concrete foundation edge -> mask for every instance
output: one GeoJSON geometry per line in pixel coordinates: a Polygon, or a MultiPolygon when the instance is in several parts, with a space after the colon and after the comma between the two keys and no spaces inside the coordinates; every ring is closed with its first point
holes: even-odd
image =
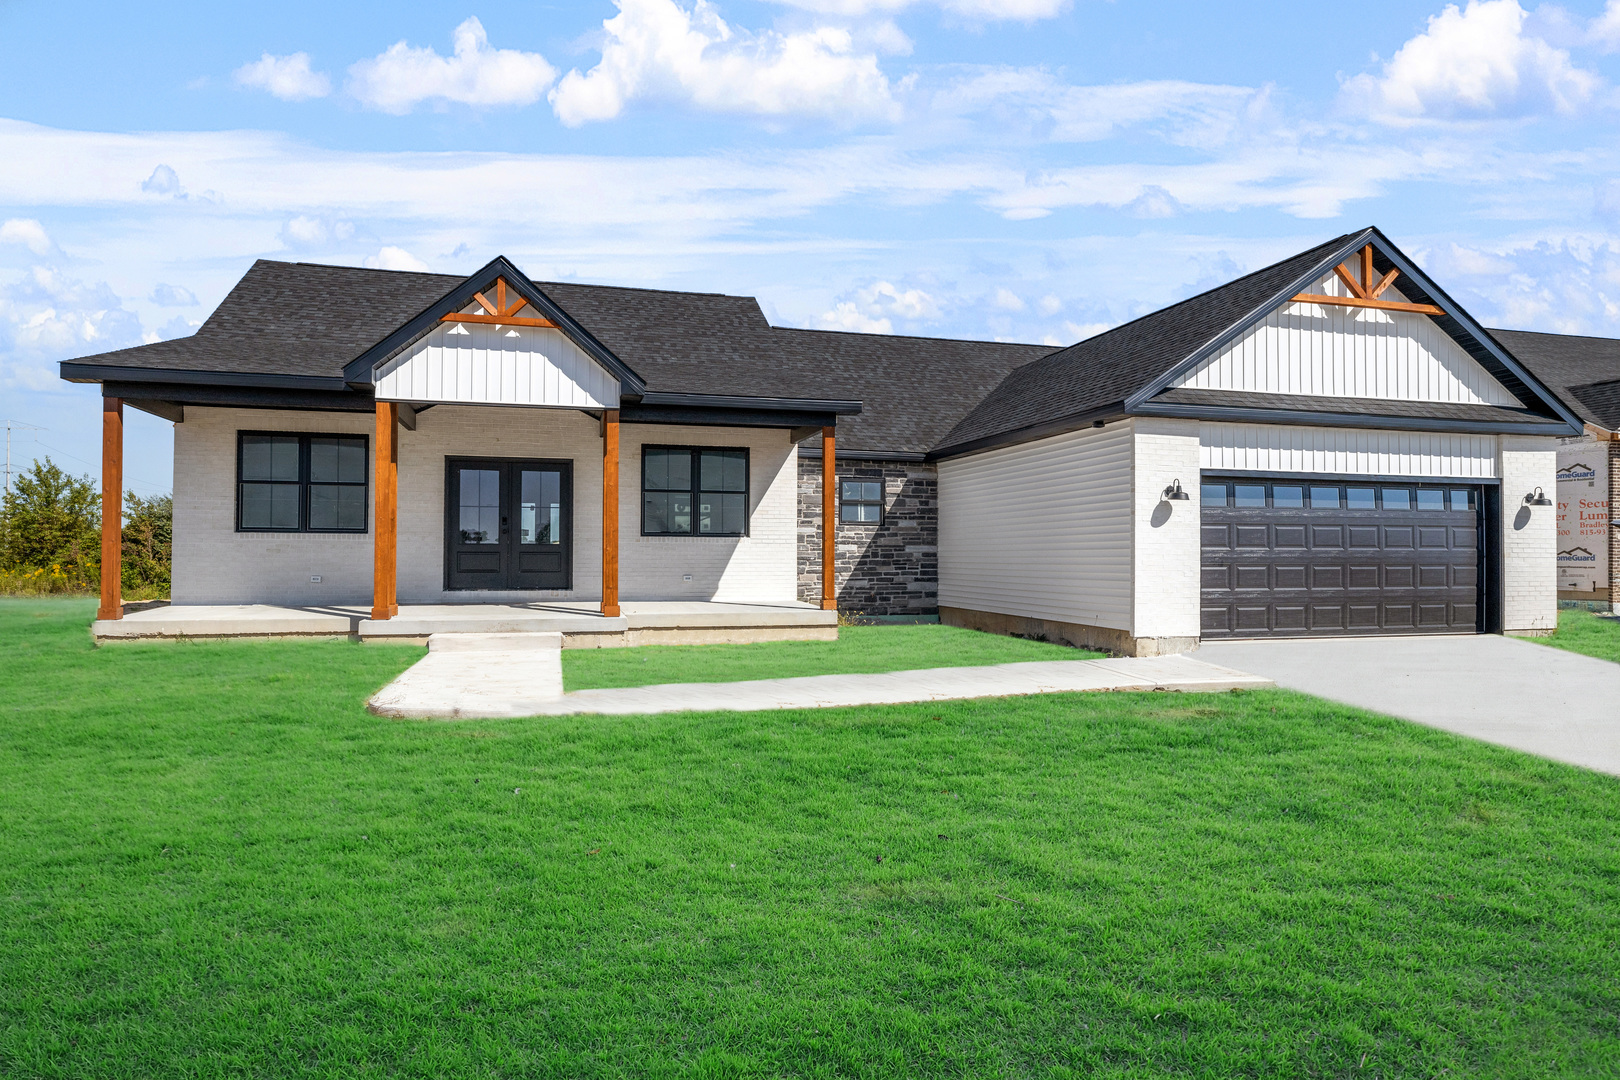
{"type": "Polygon", "coordinates": [[[1078,648],[1104,651],[1114,655],[1138,657],[1166,656],[1188,652],[1198,647],[1199,639],[1195,637],[1139,638],[1123,630],[1030,617],[941,606],[939,619],[943,624],[1005,635],[1048,640],[1078,648]]]}

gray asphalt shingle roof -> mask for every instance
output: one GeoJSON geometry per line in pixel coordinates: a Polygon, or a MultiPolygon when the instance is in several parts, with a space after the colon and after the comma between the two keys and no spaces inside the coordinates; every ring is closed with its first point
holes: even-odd
{"type": "Polygon", "coordinates": [[[1017,368],[941,440],[936,449],[945,451],[1117,406],[1276,295],[1353,235],[1349,233],[1217,288],[1159,310],[1017,368]]]}
{"type": "Polygon", "coordinates": [[[1489,332],[1545,384],[1561,397],[1565,404],[1583,420],[1611,431],[1620,430],[1620,339],[1493,329],[1489,332]]]}
{"type": "MultiPolygon", "coordinates": [[[[864,413],[839,420],[839,444],[848,450],[924,453],[1014,367],[1051,352],[1051,347],[771,327],[754,298],[560,282],[534,283],[646,382],[649,391],[730,396],[860,400],[864,413]]],[[[108,368],[163,369],[241,375],[341,379],[344,366],[463,283],[464,277],[259,260],[251,267],[194,336],[82,358],[77,364],[108,368]]]]}

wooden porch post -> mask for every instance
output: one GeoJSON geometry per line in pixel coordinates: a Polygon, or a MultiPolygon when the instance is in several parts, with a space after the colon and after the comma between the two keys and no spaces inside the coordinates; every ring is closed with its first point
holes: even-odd
{"type": "Polygon", "coordinates": [[[618,617],[621,612],[619,601],[619,529],[620,507],[619,482],[619,409],[604,410],[602,425],[603,443],[602,599],[600,612],[607,617],[618,617]]]}
{"type": "Polygon", "coordinates": [[[101,620],[117,620],[122,618],[121,587],[121,548],[123,425],[122,398],[103,397],[103,436],[101,524],[100,606],[96,617],[101,620]]]}
{"type": "Polygon", "coordinates": [[[822,474],[822,592],[821,609],[837,611],[835,591],[835,543],[836,523],[835,500],[835,427],[825,425],[822,429],[822,474]]]}
{"type": "Polygon", "coordinates": [[[376,435],[374,451],[374,591],[372,620],[387,620],[398,613],[397,588],[398,404],[390,402],[376,402],[376,435]]]}

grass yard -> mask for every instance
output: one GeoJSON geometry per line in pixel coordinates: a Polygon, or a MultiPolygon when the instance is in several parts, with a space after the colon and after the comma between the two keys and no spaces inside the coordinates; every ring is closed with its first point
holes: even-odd
{"type": "Polygon", "coordinates": [[[566,690],[652,685],[676,682],[720,682],[825,674],[876,673],[919,668],[955,667],[1031,661],[1087,659],[1103,655],[1052,644],[939,625],[906,626],[841,626],[837,641],[564,650],[562,657],[566,690]]]}
{"type": "Polygon", "coordinates": [[[87,603],[0,602],[0,1076],[19,1077],[252,1077],[1611,1076],[1620,1071],[1620,781],[1281,691],[1216,695],[1079,695],[824,711],[443,723],[377,720],[362,699],[421,652],[327,641],[89,645],[87,603]]]}
{"type": "Polygon", "coordinates": [[[1620,618],[1605,618],[1586,610],[1574,609],[1560,609],[1558,628],[1551,636],[1528,639],[1544,644],[1589,656],[1620,663],[1620,618]]]}

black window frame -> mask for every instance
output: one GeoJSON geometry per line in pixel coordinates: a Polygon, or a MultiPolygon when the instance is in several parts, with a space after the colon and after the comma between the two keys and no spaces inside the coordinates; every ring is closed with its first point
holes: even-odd
{"type": "Polygon", "coordinates": [[[885,498],[885,480],[881,476],[876,479],[855,477],[841,477],[837,479],[838,487],[838,525],[845,525],[875,527],[882,525],[886,517],[885,498]],[[845,492],[845,484],[873,484],[878,488],[877,499],[846,499],[845,492]],[[845,518],[843,509],[847,506],[876,506],[879,514],[875,520],[860,520],[845,518]]]}
{"type": "MultiPolygon", "coordinates": [[[[640,501],[641,507],[640,535],[647,537],[682,538],[739,538],[751,535],[752,496],[751,448],[744,446],[734,446],[667,444],[642,444],[641,451],[640,501]],[[647,459],[649,452],[672,453],[688,453],[690,457],[690,488],[686,489],[691,498],[692,529],[686,532],[648,531],[646,510],[647,478],[647,459]],[[700,501],[704,492],[701,476],[701,454],[717,452],[742,455],[744,468],[743,489],[743,527],[741,532],[700,532],[697,527],[700,514],[700,501]]],[[[739,493],[726,491],[709,491],[715,495],[739,493]]],[[[682,489],[655,489],[664,493],[682,489]]]]}
{"type": "Polygon", "coordinates": [[[350,432],[317,432],[262,430],[238,430],[236,454],[235,531],[239,533],[364,535],[370,532],[371,516],[371,482],[370,439],[368,435],[350,432]],[[243,476],[243,456],[244,440],[249,437],[295,438],[299,440],[299,478],[295,481],[244,481],[243,476]],[[277,483],[298,486],[298,526],[294,528],[259,527],[243,525],[243,488],[245,483],[277,483]],[[316,528],[310,526],[310,492],[314,486],[361,487],[365,493],[364,524],[359,528],[316,528]],[[315,482],[310,479],[311,443],[318,439],[359,440],[364,455],[363,478],[360,482],[327,481],[315,482]]]}

